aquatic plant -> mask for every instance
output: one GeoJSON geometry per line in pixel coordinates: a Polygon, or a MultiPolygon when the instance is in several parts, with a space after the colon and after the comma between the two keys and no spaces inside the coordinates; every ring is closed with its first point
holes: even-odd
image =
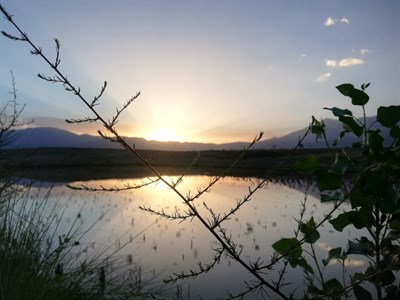
{"type": "Polygon", "coordinates": [[[66,227],[63,218],[66,206],[55,200],[50,198],[52,190],[43,191],[29,187],[22,187],[16,192],[2,198],[2,212],[0,216],[0,299],[98,299],[104,297],[115,299],[125,299],[131,297],[150,297],[155,300],[157,294],[164,293],[159,285],[155,284],[151,277],[145,280],[138,280],[144,273],[136,262],[127,263],[116,255],[126,245],[122,244],[117,249],[109,251],[112,245],[107,245],[94,250],[85,236],[98,224],[98,220],[88,224],[82,220],[79,211],[66,227]]]}
{"type": "MultiPolygon", "coordinates": [[[[15,184],[15,179],[11,176],[14,169],[20,162],[10,154],[5,155],[1,150],[8,145],[10,145],[18,136],[14,129],[30,123],[21,121],[21,115],[25,108],[25,105],[20,106],[17,100],[17,90],[13,73],[11,70],[11,85],[12,83],[11,99],[5,101],[5,104],[0,109],[0,163],[2,167],[0,171],[0,205],[2,201],[2,198],[16,192],[14,182],[15,184]]],[[[0,208],[0,215],[1,213],[1,206],[0,208]]]]}

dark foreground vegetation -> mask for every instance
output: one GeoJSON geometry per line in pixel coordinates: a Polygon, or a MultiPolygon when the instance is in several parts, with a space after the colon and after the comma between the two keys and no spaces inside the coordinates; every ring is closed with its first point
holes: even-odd
{"type": "MultiPolygon", "coordinates": [[[[8,168],[10,163],[9,157],[14,156],[14,162],[18,162],[16,172],[22,177],[45,181],[54,181],[65,182],[95,179],[128,178],[142,177],[152,175],[150,170],[140,161],[122,149],[115,149],[40,148],[34,149],[3,150],[0,156],[1,167],[8,168]]],[[[215,150],[197,152],[193,151],[171,151],[137,150],[141,156],[145,158],[164,175],[180,175],[184,173],[190,175],[219,175],[226,171],[236,160],[242,151],[232,150],[221,151],[215,150]]],[[[296,160],[305,155],[314,155],[321,163],[320,168],[324,169],[324,164],[328,165],[330,158],[330,153],[325,149],[301,149],[291,154],[291,150],[254,150],[248,151],[234,169],[230,170],[228,175],[241,176],[262,177],[272,172],[277,175],[295,175],[293,167],[296,160]]],[[[362,155],[358,149],[348,149],[349,153],[353,158],[357,159],[362,155]]]]}

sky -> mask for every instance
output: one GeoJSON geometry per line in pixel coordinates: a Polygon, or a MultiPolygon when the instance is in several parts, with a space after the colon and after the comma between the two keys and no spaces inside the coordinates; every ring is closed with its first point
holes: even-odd
{"type": "MultiPolygon", "coordinates": [[[[260,131],[264,131],[264,139],[285,134],[309,126],[312,114],[318,118],[332,117],[323,107],[351,108],[355,115],[361,115],[361,107],[352,108],[350,100],[339,93],[334,87],[345,82],[359,87],[364,83],[372,83],[366,91],[371,98],[366,108],[367,115],[375,115],[378,106],[400,105],[400,0],[360,1],[313,1],[309,0],[287,1],[222,1],[168,1],[86,0],[76,1],[18,0],[8,1],[0,0],[1,4],[14,16],[14,20],[43,51],[52,60],[55,56],[54,38],[59,38],[61,45],[61,61],[60,68],[90,101],[98,94],[104,81],[108,84],[98,109],[105,119],[111,119],[120,106],[139,91],[141,95],[121,117],[117,127],[121,134],[149,139],[220,143],[252,140],[260,131]]],[[[12,99],[11,70],[15,78],[18,102],[26,105],[23,116],[27,120],[34,119],[33,126],[54,126],[78,133],[95,133],[102,125],[68,125],[62,120],[92,116],[84,104],[61,86],[40,80],[36,73],[53,74],[51,70],[39,57],[31,55],[28,44],[0,37],[0,106],[12,99]]],[[[17,33],[5,19],[1,17],[0,28],[12,34],[17,33]]]]}

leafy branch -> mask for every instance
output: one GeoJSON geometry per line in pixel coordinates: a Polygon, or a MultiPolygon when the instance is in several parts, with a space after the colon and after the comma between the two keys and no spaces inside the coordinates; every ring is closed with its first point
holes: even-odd
{"type": "MultiPolygon", "coordinates": [[[[363,84],[359,90],[351,84],[343,84],[336,87],[341,94],[350,98],[353,105],[362,107],[363,119],[357,119],[349,109],[341,109],[336,107],[328,108],[343,125],[343,130],[331,149],[332,159],[328,171],[318,171],[319,161],[313,156],[302,158],[295,163],[295,169],[301,174],[315,176],[321,197],[321,202],[334,201],[334,208],[317,224],[313,218],[304,222],[300,220],[298,226],[304,235],[303,239],[293,238],[284,238],[274,243],[273,247],[280,256],[266,268],[273,266],[278,259],[290,260],[292,267],[302,267],[308,282],[308,294],[320,299],[340,299],[343,295],[347,299],[351,291],[357,299],[373,299],[371,292],[360,285],[368,281],[375,287],[375,299],[397,299],[400,295],[394,272],[399,271],[400,241],[400,223],[398,218],[400,214],[399,198],[400,158],[399,148],[400,142],[400,106],[378,107],[375,123],[388,130],[389,136],[385,138],[381,133],[381,129],[368,126],[365,111],[369,98],[365,91],[369,84],[363,84]],[[349,240],[347,250],[337,247],[330,250],[327,258],[322,259],[322,266],[314,249],[314,245],[320,237],[317,228],[329,222],[337,232],[342,232],[344,228],[350,225],[357,229],[364,229],[369,235],[349,240]],[[347,283],[343,274],[342,284],[335,278],[325,280],[323,273],[325,267],[333,260],[341,260],[343,267],[345,259],[354,254],[364,256],[370,265],[362,272],[350,275],[351,283],[347,283]],[[353,144],[353,149],[359,149],[353,160],[345,149],[336,149],[337,144],[347,134],[351,134],[357,139],[353,144]],[[315,271],[301,256],[302,250],[309,254],[317,270],[315,271]],[[352,208],[341,211],[338,210],[346,201],[352,208]],[[303,249],[304,244],[309,244],[310,252],[303,249]],[[390,142],[390,146],[383,145],[386,140],[390,142]],[[332,215],[336,211],[340,211],[337,216],[332,215]]],[[[313,133],[327,141],[323,122],[315,123],[313,133]]]]}

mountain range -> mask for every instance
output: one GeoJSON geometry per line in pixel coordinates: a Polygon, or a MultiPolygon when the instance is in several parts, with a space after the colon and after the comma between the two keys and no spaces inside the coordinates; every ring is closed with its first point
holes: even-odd
{"type": "MultiPolygon", "coordinates": [[[[11,149],[22,148],[64,147],[81,148],[121,148],[118,144],[103,139],[102,137],[85,134],[81,135],[75,134],[65,130],[49,127],[32,127],[16,130],[15,131],[18,137],[12,144],[6,147],[11,149]]],[[[134,145],[136,149],[174,151],[190,151],[213,150],[240,150],[247,146],[249,142],[239,142],[219,144],[209,143],[177,142],[170,142],[150,141],[142,138],[130,137],[124,137],[129,144],[134,145]]],[[[297,145],[299,138],[303,136],[308,128],[304,128],[280,137],[275,137],[258,142],[253,149],[284,149],[291,148],[297,145]]],[[[343,129],[342,125],[339,121],[331,119],[324,119],[328,143],[331,145],[343,129]]],[[[315,135],[309,135],[303,142],[303,148],[321,148],[325,147],[325,143],[321,140],[317,141],[315,135]]],[[[355,141],[354,135],[347,134],[341,141],[339,146],[344,147],[349,147],[355,141]]],[[[380,128],[384,137],[390,136],[388,130],[377,125],[380,128]]],[[[367,117],[367,124],[371,124],[376,117],[367,117]]]]}

